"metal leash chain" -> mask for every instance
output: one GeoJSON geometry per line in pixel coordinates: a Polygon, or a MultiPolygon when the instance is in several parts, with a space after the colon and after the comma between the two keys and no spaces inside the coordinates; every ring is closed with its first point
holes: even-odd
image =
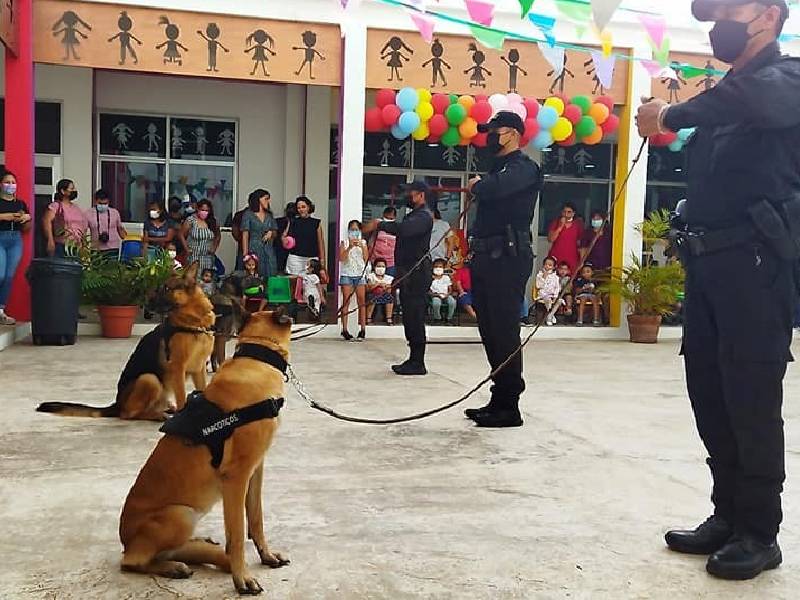
{"type": "MultiPolygon", "coordinates": [[[[539,322],[514,352],[510,354],[504,362],[466,393],[457,399],[443,406],[409,416],[391,419],[374,419],[354,417],[342,414],[327,406],[314,400],[304,387],[290,366],[287,370],[289,381],[295,388],[300,396],[309,403],[310,407],[339,420],[354,423],[373,425],[384,425],[402,423],[423,419],[455,407],[470,398],[489,382],[513,360],[526,347],[542,326],[543,322],[539,322]]],[[[609,215],[613,212],[615,206],[626,190],[628,182],[641,158],[648,141],[644,138],[627,174],[617,194],[609,207],[609,215]]],[[[566,294],[568,286],[564,286],[555,302],[560,303],[566,294]]],[[[596,235],[586,252],[586,258],[590,254],[598,240],[596,235]]],[[[577,279],[577,274],[586,262],[585,257],[580,263],[572,280],[577,279]]],[[[606,216],[604,227],[610,217],[606,216]]]]}

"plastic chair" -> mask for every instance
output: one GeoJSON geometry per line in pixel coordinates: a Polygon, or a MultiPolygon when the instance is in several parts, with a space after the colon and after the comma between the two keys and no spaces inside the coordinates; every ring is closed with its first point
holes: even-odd
{"type": "Polygon", "coordinates": [[[121,242],[119,254],[119,260],[122,262],[129,262],[134,259],[140,257],[142,254],[142,242],[134,239],[126,239],[121,242]]]}
{"type": "Polygon", "coordinates": [[[269,304],[290,304],[293,302],[291,288],[290,278],[283,276],[276,276],[272,277],[269,277],[267,283],[267,297],[269,304]]]}

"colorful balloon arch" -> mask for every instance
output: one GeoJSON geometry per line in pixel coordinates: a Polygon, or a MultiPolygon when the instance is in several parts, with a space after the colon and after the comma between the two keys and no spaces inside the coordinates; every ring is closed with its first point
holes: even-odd
{"type": "Polygon", "coordinates": [[[521,144],[526,147],[530,142],[538,149],[544,149],[556,143],[562,146],[571,146],[577,143],[596,145],[618,129],[620,120],[613,112],[614,102],[609,96],[601,96],[593,99],[584,95],[572,97],[558,96],[549,97],[541,105],[536,99],[524,98],[514,93],[508,94],[478,95],[432,94],[430,90],[406,87],[398,91],[383,88],[377,92],[375,106],[368,109],[365,116],[365,127],[368,132],[390,131],[397,140],[412,137],[416,140],[453,146],[470,144],[480,147],[487,145],[487,135],[478,133],[478,125],[487,123],[499,111],[513,111],[521,117],[526,127],[521,144]]]}

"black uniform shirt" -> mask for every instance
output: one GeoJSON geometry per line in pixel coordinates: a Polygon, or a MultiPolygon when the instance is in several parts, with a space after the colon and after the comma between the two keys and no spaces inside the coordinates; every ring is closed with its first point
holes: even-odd
{"type": "Polygon", "coordinates": [[[391,221],[393,222],[383,221],[378,226],[378,230],[391,234],[397,237],[395,248],[395,261],[398,277],[410,269],[428,253],[430,246],[431,235],[433,224],[433,215],[426,207],[422,206],[414,209],[404,217],[402,222],[391,221]]]}
{"type": "Polygon", "coordinates": [[[528,231],[533,220],[536,202],[542,183],[541,171],[538,165],[524,153],[518,150],[505,156],[498,157],[487,175],[474,185],[472,192],[477,197],[478,205],[475,223],[470,233],[473,237],[483,238],[506,234],[506,226],[510,224],[516,231],[528,231]]]}
{"type": "Polygon", "coordinates": [[[665,116],[665,126],[672,130],[698,126],[697,131],[688,144],[688,193],[686,215],[689,226],[695,228],[718,229],[737,226],[748,222],[747,206],[763,198],[779,204],[800,191],[800,60],[781,56],[776,42],[766,48],[742,69],[730,72],[717,86],[684,103],[670,107],[665,116]]]}

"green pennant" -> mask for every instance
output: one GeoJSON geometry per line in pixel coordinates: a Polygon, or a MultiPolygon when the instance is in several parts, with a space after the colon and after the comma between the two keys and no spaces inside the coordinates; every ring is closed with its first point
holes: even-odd
{"type": "Polygon", "coordinates": [[[518,0],[521,7],[521,18],[523,19],[527,16],[531,9],[533,4],[534,4],[535,0],[518,0]]]}
{"type": "Polygon", "coordinates": [[[656,48],[651,42],[651,46],[653,49],[653,60],[657,61],[663,68],[669,65],[669,57],[671,44],[669,38],[665,38],[662,44],[661,48],[656,48]]]}
{"type": "Polygon", "coordinates": [[[480,44],[491,49],[500,50],[503,46],[507,35],[503,32],[495,31],[476,26],[470,26],[470,29],[473,36],[480,44]]]}
{"type": "Polygon", "coordinates": [[[707,75],[707,70],[703,68],[696,67],[692,65],[683,65],[679,67],[679,71],[683,74],[684,78],[689,79],[707,75]]]}
{"type": "Polygon", "coordinates": [[[561,15],[570,20],[576,23],[587,23],[591,21],[592,17],[592,12],[591,5],[587,3],[577,2],[573,0],[555,0],[556,6],[561,15]]]}

